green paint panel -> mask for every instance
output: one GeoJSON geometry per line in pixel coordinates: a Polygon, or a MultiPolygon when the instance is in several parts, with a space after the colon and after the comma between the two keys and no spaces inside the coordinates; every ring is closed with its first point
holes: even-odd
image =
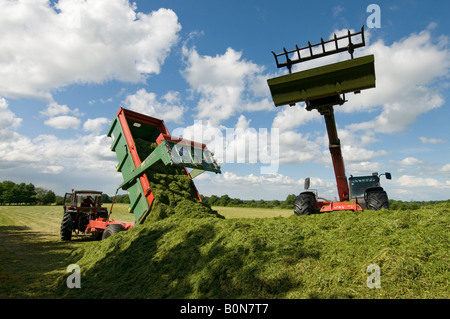
{"type": "MultiPolygon", "coordinates": [[[[135,169],[135,165],[132,159],[120,122],[116,116],[112,123],[108,135],[109,136],[113,137],[113,142],[111,147],[111,151],[115,152],[118,160],[117,171],[122,173],[123,179],[128,181],[135,169]]],[[[134,179],[128,184],[126,189],[128,193],[130,201],[130,205],[127,212],[135,214],[135,221],[137,224],[150,208],[147,200],[144,195],[144,191],[138,179],[134,179]]]]}
{"type": "Polygon", "coordinates": [[[345,93],[354,92],[375,87],[375,76],[374,55],[370,55],[353,59],[307,70],[274,78],[267,80],[272,96],[275,105],[278,106],[305,101],[309,101],[339,95],[345,93]]]}

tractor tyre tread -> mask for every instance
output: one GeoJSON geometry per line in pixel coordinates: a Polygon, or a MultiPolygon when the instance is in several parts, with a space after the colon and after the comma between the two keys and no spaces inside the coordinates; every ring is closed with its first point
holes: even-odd
{"type": "Polygon", "coordinates": [[[122,224],[109,224],[104,231],[102,236],[102,240],[103,240],[116,234],[126,229],[125,228],[122,224]]]}
{"type": "Polygon", "coordinates": [[[367,201],[366,206],[367,204],[367,209],[372,210],[390,209],[389,208],[389,204],[388,197],[386,191],[382,190],[383,191],[372,191],[367,194],[367,201]]]}
{"type": "Polygon", "coordinates": [[[314,212],[317,211],[317,205],[315,197],[316,196],[312,193],[302,193],[296,197],[294,204],[294,211],[295,215],[299,216],[302,215],[309,215],[314,212]]]}
{"type": "Polygon", "coordinates": [[[60,233],[61,240],[68,241],[70,241],[72,236],[73,226],[73,219],[71,214],[67,212],[65,212],[62,219],[60,233]]]}

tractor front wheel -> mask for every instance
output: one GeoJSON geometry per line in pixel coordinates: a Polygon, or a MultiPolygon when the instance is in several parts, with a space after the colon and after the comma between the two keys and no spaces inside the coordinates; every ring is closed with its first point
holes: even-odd
{"type": "Polygon", "coordinates": [[[125,230],[125,227],[121,224],[109,224],[104,231],[102,236],[102,240],[106,239],[107,238],[124,230],[125,230]]]}
{"type": "Polygon", "coordinates": [[[304,192],[297,196],[294,203],[294,213],[299,216],[300,215],[309,215],[317,211],[317,202],[315,196],[315,194],[311,192],[304,192]]]}
{"type": "Polygon", "coordinates": [[[378,190],[376,191],[371,191],[367,193],[366,199],[366,203],[367,209],[372,210],[389,209],[389,203],[387,193],[383,190],[378,190]]]}
{"type": "Polygon", "coordinates": [[[70,241],[72,236],[73,226],[73,220],[72,216],[69,212],[65,212],[62,220],[60,232],[61,240],[70,241]]]}

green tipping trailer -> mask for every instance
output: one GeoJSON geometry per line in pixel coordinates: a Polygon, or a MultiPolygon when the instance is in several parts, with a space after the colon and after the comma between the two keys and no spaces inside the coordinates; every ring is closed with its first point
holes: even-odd
{"type": "MultiPolygon", "coordinates": [[[[109,129],[107,135],[113,139],[111,149],[117,155],[118,163],[115,169],[123,175],[123,181],[117,190],[122,189],[128,192],[130,203],[128,212],[134,214],[136,224],[142,223],[151,211],[155,198],[146,171],[151,170],[153,165],[160,161],[165,165],[183,167],[185,172],[191,179],[206,171],[221,173],[220,167],[213,158],[213,154],[208,150],[205,144],[171,136],[163,120],[152,117],[126,109],[120,108],[109,129]],[[145,159],[140,158],[138,140],[158,144],[145,159]]],[[[200,201],[200,196],[193,183],[191,184],[200,201]]]]}

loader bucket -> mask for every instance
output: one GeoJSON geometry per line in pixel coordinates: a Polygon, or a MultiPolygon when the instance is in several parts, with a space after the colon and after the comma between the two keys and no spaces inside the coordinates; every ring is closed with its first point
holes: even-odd
{"type": "MultiPolygon", "coordinates": [[[[113,138],[111,150],[115,152],[118,160],[117,171],[122,173],[123,183],[118,187],[127,191],[130,201],[129,212],[135,215],[136,224],[142,223],[150,211],[155,197],[152,191],[150,183],[145,171],[151,170],[156,163],[161,162],[165,165],[182,167],[185,174],[192,178],[205,171],[211,171],[217,173],[221,172],[219,167],[208,150],[206,145],[171,136],[163,120],[158,119],[122,108],[120,108],[110,127],[107,135],[113,138]],[[153,150],[146,158],[141,158],[144,148],[150,145],[153,150]],[[191,173],[186,168],[192,168],[191,173]]],[[[192,184],[197,197],[201,200],[194,184],[192,184]]]]}
{"type": "Polygon", "coordinates": [[[278,106],[305,101],[310,109],[315,107],[316,105],[321,106],[327,104],[331,105],[338,104],[342,104],[339,95],[351,92],[358,92],[364,89],[375,88],[375,78],[374,55],[369,55],[362,57],[348,60],[328,65],[269,79],[268,83],[272,96],[275,105],[278,106]]]}

